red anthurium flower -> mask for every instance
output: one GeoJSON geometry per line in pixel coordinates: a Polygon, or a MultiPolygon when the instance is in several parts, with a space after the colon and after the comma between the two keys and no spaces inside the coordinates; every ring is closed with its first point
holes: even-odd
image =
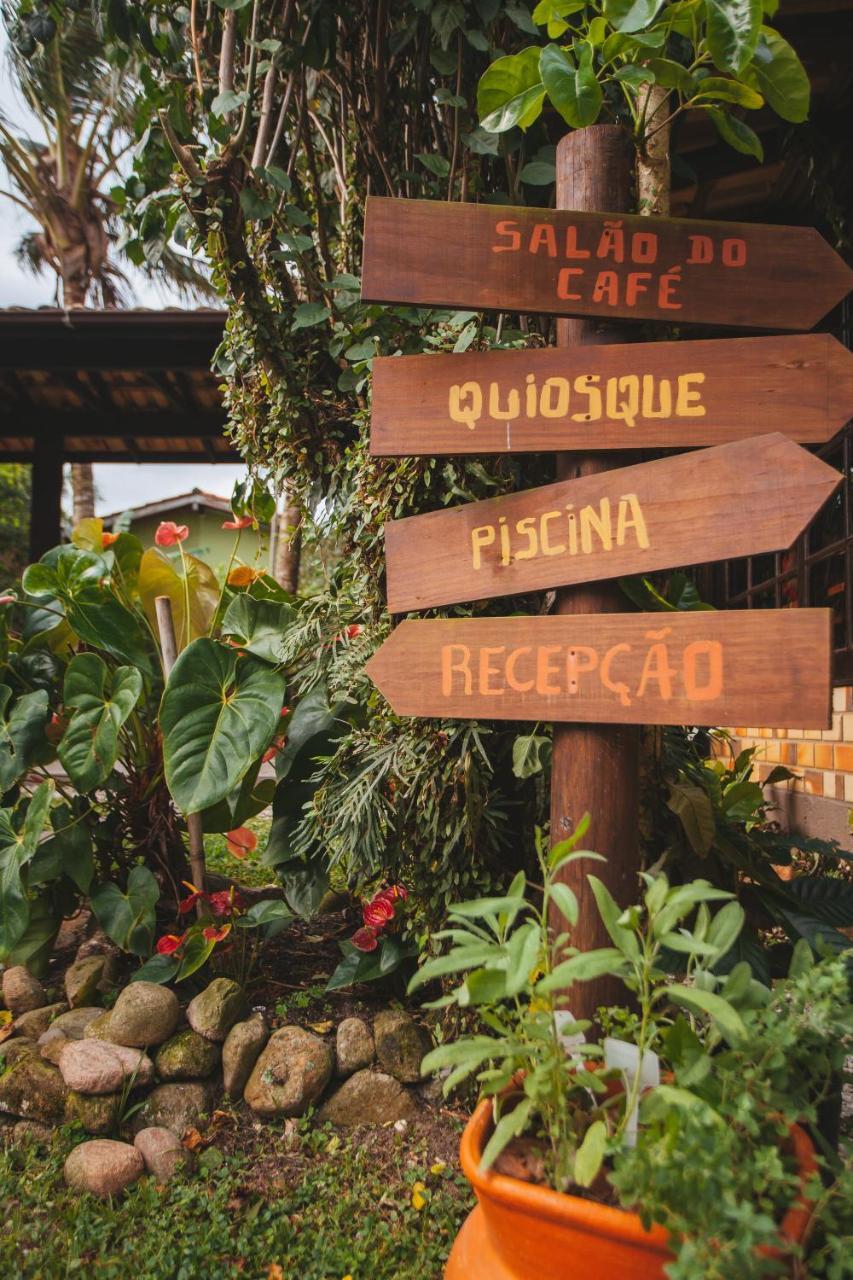
{"type": "Polygon", "coordinates": [[[360,635],[363,629],[360,624],[349,624],[345,629],[344,634],[347,639],[353,639],[360,635]]]}
{"type": "Polygon", "coordinates": [[[228,890],[221,890],[209,895],[208,900],[214,916],[221,917],[244,910],[245,900],[233,887],[228,890]]]}
{"type": "Polygon", "coordinates": [[[394,906],[388,900],[377,895],[371,902],[364,905],[363,910],[364,924],[371,928],[381,930],[384,926],[394,918],[394,906]]]}
{"type": "Polygon", "coordinates": [[[256,835],[246,827],[241,827],[227,833],[226,838],[228,851],[231,855],[241,859],[246,857],[248,853],[253,851],[257,848],[258,840],[256,835]]]}
{"type": "Polygon", "coordinates": [[[359,950],[365,952],[371,952],[377,949],[378,945],[378,936],[376,930],[370,927],[363,927],[356,931],[351,940],[352,944],[359,950]]]}
{"type": "Polygon", "coordinates": [[[283,736],[275,739],[270,747],[264,754],[261,761],[265,763],[272,760],[284,747],[287,740],[285,736],[283,736]]]}
{"type": "Polygon", "coordinates": [[[286,716],[290,713],[290,707],[283,707],[280,714],[282,718],[286,716]]]}
{"type": "Polygon", "coordinates": [[[115,544],[120,536],[120,534],[106,531],[101,533],[102,548],[105,549],[115,544]]]}
{"type": "Polygon", "coordinates": [[[211,925],[203,928],[202,932],[204,939],[216,942],[223,940],[229,933],[231,929],[231,925],[228,924],[218,927],[211,925]]]}
{"type": "Polygon", "coordinates": [[[157,953],[163,955],[168,955],[173,953],[182,945],[183,937],[176,935],[164,935],[157,941],[156,948],[157,953]]]}
{"type": "Polygon", "coordinates": [[[11,594],[7,594],[0,596],[0,605],[5,605],[17,602],[16,601],[16,596],[11,594]]]}
{"type": "Polygon", "coordinates": [[[208,900],[208,895],[195,889],[190,895],[178,904],[178,910],[179,914],[188,914],[199,900],[208,900]]]}
{"type": "Polygon", "coordinates": [[[155,533],[154,542],[161,547],[168,547],[184,541],[189,533],[188,526],[169,521],[165,521],[160,523],[155,533]]]}
{"type": "Polygon", "coordinates": [[[252,516],[247,515],[240,517],[234,517],[230,520],[223,521],[221,528],[231,530],[240,530],[252,526],[254,521],[252,516]]]}

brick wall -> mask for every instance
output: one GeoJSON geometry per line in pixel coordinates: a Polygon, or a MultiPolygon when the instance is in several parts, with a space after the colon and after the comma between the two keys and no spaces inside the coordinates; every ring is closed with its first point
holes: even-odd
{"type": "Polygon", "coordinates": [[[756,727],[743,727],[731,729],[735,751],[754,746],[758,747],[754,775],[758,781],[764,781],[775,764],[781,764],[798,772],[798,778],[785,784],[788,789],[801,794],[853,803],[853,687],[834,688],[832,726],[829,730],[767,729],[756,727]]]}

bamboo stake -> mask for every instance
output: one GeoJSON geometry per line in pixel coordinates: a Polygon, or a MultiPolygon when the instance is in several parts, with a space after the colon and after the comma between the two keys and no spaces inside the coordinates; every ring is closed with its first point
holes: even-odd
{"type": "MultiPolygon", "coordinates": [[[[163,595],[155,597],[155,608],[161,645],[164,674],[167,680],[177,658],[177,641],[170,597],[163,595]]],[[[200,813],[185,815],[189,839],[189,857],[193,883],[196,889],[205,890],[205,863],[202,820],[200,813]]]]}

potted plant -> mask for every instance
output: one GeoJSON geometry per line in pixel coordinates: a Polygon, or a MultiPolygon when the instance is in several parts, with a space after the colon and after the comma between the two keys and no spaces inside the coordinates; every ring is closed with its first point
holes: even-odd
{"type": "Polygon", "coordinates": [[[671,887],[664,875],[644,875],[643,901],[623,912],[595,876],[588,878],[613,946],[581,954],[568,944],[579,911],[576,897],[556,876],[568,860],[598,856],[574,847],[583,830],[548,852],[538,838],[542,885],[531,901],[525,876],[519,873],[504,896],[459,904],[450,913],[449,952],[427,961],[412,981],[411,990],[437,978],[462,978],[459,986],[433,1004],[472,1011],[481,1027],[437,1047],[424,1061],[424,1071],[446,1070],[445,1092],[473,1076],[484,1095],[463,1135],[460,1159],[479,1201],[456,1241],[446,1272],[447,1280],[613,1280],[742,1278],[791,1273],[809,1249],[825,1271],[810,1266],[809,1274],[840,1275],[842,1241],[834,1220],[852,1176],[828,1154],[818,1156],[808,1130],[842,1060],[851,1022],[846,969],[839,956],[816,964],[806,943],[797,944],[789,978],[774,991],[753,979],[747,963],[725,965],[743,924],[743,911],[732,895],[701,881],[671,887]],[[586,1043],[592,1025],[574,1021],[561,1004],[570,985],[607,973],[620,977],[632,1003],[599,1011],[605,1043],[586,1043]],[[548,935],[548,904],[557,904],[568,928],[559,938],[548,935]]]}

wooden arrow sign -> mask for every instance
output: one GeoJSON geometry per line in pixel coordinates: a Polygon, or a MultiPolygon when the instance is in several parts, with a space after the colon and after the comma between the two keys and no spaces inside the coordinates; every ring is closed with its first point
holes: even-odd
{"type": "Polygon", "coordinates": [[[611,317],[789,330],[809,330],[853,288],[853,272],[813,228],[672,219],[448,202],[370,197],[367,202],[362,288],[363,300],[497,310],[611,317]]]}
{"type": "Polygon", "coordinates": [[[517,350],[501,352],[376,358],[373,362],[371,452],[376,455],[405,456],[682,447],[719,444],[776,429],[803,443],[828,441],[853,415],[853,355],[828,333],[790,336],[517,350]]]}
{"type": "Polygon", "coordinates": [[[555,616],[403,621],[367,664],[367,672],[397,714],[424,717],[534,721],[707,725],[760,724],[769,727],[827,728],[830,723],[830,609],[795,609],[716,612],[555,616]]]}
{"type": "Polygon", "coordinates": [[[712,560],[733,558],[788,548],[841,481],[843,475],[780,434],[773,434],[567,481],[387,523],[385,527],[388,608],[393,614],[470,600],[509,595],[712,560]]]}

